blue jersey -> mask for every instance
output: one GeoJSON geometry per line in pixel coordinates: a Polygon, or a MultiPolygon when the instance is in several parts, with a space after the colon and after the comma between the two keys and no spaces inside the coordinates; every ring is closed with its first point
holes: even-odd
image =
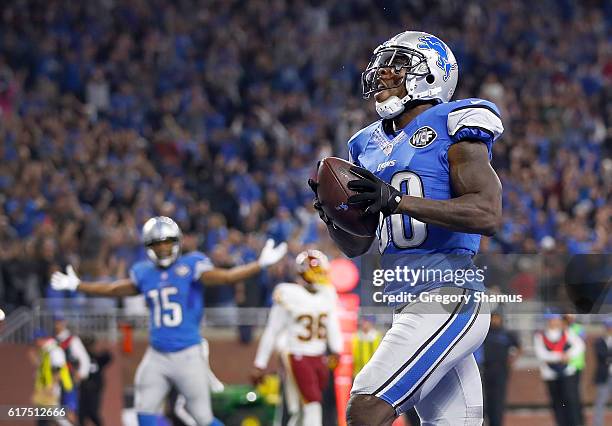
{"type": "MultiPolygon", "coordinates": [[[[454,197],[450,179],[448,149],[454,143],[464,140],[476,140],[486,144],[491,159],[491,147],[503,131],[499,110],[494,103],[480,99],[468,99],[435,105],[421,113],[396,134],[388,134],[381,119],[356,133],[349,141],[349,151],[350,161],[373,172],[378,177],[409,195],[439,200],[448,199],[454,197]]],[[[378,232],[382,266],[386,269],[401,267],[420,269],[455,270],[472,267],[472,257],[479,249],[480,235],[454,231],[441,227],[421,222],[406,215],[393,215],[382,221],[378,232]]],[[[408,283],[411,279],[388,281],[385,289],[386,293],[406,292],[416,293],[437,287],[457,284],[449,275],[431,271],[428,278],[421,277],[408,283]]],[[[484,290],[483,282],[461,280],[458,284],[474,289],[484,290]]]]}
{"type": "Polygon", "coordinates": [[[157,266],[149,260],[143,261],[136,264],[130,269],[130,276],[140,292],[145,295],[150,314],[150,341],[153,348],[162,352],[173,352],[181,350],[201,342],[200,325],[203,313],[203,304],[204,290],[203,285],[199,280],[202,273],[214,267],[208,257],[199,252],[193,252],[181,256],[168,268],[164,269],[157,266]]]}

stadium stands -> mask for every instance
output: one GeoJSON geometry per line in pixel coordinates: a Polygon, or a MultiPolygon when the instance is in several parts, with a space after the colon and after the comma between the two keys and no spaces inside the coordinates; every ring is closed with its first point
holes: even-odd
{"type": "MultiPolygon", "coordinates": [[[[312,208],[306,180],[313,172],[317,159],[330,154],[346,156],[345,142],[354,131],[376,118],[372,105],[360,99],[359,81],[372,49],[389,35],[408,28],[433,32],[449,42],[459,61],[460,83],[456,98],[478,96],[495,101],[502,110],[506,132],[494,150],[493,164],[504,184],[504,227],[483,249],[487,253],[534,253],[541,247],[559,253],[595,253],[611,251],[610,231],[612,167],[610,156],[610,84],[612,69],[609,34],[612,11],[609,2],[560,0],[455,2],[345,1],[195,1],[141,0],[129,2],[30,1],[0,3],[0,239],[0,299],[8,311],[48,294],[49,273],[68,262],[78,264],[83,275],[91,277],[122,276],[131,263],[143,256],[138,233],[143,220],[154,214],[172,215],[186,232],[185,247],[205,249],[221,266],[253,257],[261,234],[292,240],[295,252],[315,241],[333,255],[334,251],[312,208]]],[[[266,301],[270,287],[285,273],[282,269],[273,276],[259,281],[260,289],[250,296],[252,306],[266,301]]],[[[223,289],[211,295],[211,302],[221,306],[235,303],[234,291],[223,289]]]]}

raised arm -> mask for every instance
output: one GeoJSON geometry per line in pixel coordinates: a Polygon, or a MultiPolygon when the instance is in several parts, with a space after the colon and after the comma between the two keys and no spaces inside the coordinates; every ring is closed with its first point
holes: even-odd
{"type": "Polygon", "coordinates": [[[210,286],[230,284],[235,284],[260,272],[262,268],[256,260],[247,264],[234,267],[229,269],[223,268],[214,268],[202,273],[199,280],[205,285],[210,286]]]}
{"type": "Polygon", "coordinates": [[[273,239],[268,239],[257,261],[231,268],[214,268],[204,271],[200,276],[200,281],[205,285],[213,285],[234,284],[257,274],[263,269],[276,263],[284,257],[287,251],[287,244],[284,242],[275,247],[273,239]]]}
{"type": "Polygon", "coordinates": [[[107,283],[85,282],[80,283],[76,290],[85,294],[96,296],[109,297],[119,297],[137,295],[139,292],[136,286],[131,279],[122,279],[107,283]]]}
{"type": "Polygon", "coordinates": [[[66,273],[57,271],[52,274],[51,281],[52,288],[59,291],[67,290],[72,291],[78,291],[92,296],[113,297],[119,297],[135,295],[139,294],[138,288],[131,279],[122,279],[111,282],[82,282],[79,278],[70,264],[66,269],[66,273]]]}

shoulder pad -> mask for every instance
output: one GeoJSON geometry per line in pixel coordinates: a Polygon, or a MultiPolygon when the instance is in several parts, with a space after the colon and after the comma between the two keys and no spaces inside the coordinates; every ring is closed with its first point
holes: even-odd
{"type": "Polygon", "coordinates": [[[134,264],[131,268],[129,272],[130,276],[132,276],[139,277],[142,273],[148,269],[149,269],[152,264],[151,262],[144,260],[145,261],[140,261],[134,264]]]}
{"type": "Polygon", "coordinates": [[[368,131],[369,130],[371,130],[377,126],[382,120],[378,120],[361,129],[351,136],[351,137],[348,142],[349,145],[356,140],[362,135],[368,131]]]}
{"type": "Polygon", "coordinates": [[[503,132],[503,126],[500,116],[499,110],[495,104],[487,100],[472,98],[451,103],[449,111],[447,115],[447,127],[448,133],[454,141],[471,138],[480,139],[486,139],[491,142],[497,139],[503,132]]]}
{"type": "Polygon", "coordinates": [[[194,251],[180,257],[179,260],[182,260],[190,266],[194,268],[193,271],[193,275],[194,279],[198,280],[203,273],[210,270],[214,268],[214,266],[210,258],[203,253],[198,251],[194,251]]]}
{"type": "Polygon", "coordinates": [[[334,286],[330,284],[318,284],[318,291],[319,291],[323,294],[324,294],[328,297],[335,299],[337,298],[337,294],[336,290],[334,286]]]}
{"type": "Polygon", "coordinates": [[[348,161],[357,165],[360,165],[358,161],[358,157],[360,153],[364,147],[363,143],[367,144],[369,137],[373,131],[379,124],[382,120],[378,120],[363,128],[354,134],[349,140],[347,144],[349,156],[348,161]]]}
{"type": "Polygon", "coordinates": [[[272,295],[273,302],[281,305],[286,306],[296,300],[298,300],[300,294],[304,287],[294,283],[279,283],[275,288],[272,295]]]}

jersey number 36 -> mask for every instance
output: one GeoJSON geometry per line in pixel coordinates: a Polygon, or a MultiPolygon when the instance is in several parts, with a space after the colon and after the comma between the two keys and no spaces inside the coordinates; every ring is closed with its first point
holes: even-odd
{"type": "Polygon", "coordinates": [[[304,334],[300,334],[297,336],[299,340],[304,341],[309,341],[313,339],[325,339],[327,335],[326,324],[327,313],[322,313],[317,316],[306,314],[301,315],[297,317],[296,321],[304,326],[304,334]]]}

